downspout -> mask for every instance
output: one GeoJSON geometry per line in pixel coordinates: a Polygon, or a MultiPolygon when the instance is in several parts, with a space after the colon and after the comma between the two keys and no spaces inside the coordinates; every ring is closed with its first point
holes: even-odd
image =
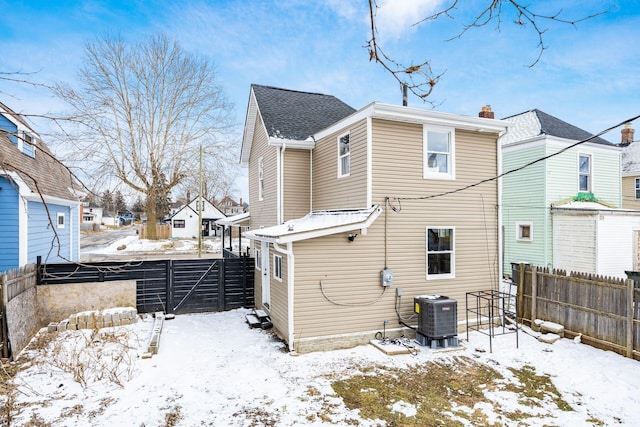
{"type": "Polygon", "coordinates": [[[367,184],[366,205],[367,209],[373,205],[372,196],[372,136],[372,117],[368,115],[366,125],[367,123],[367,147],[366,149],[367,153],[366,168],[367,166],[366,176],[367,184]]]}
{"type": "Polygon", "coordinates": [[[276,161],[277,165],[276,179],[277,180],[276,185],[276,224],[278,225],[282,224],[281,211],[282,200],[281,195],[281,187],[282,167],[281,162],[282,158],[281,153],[281,147],[277,147],[276,161]]]}
{"type": "Polygon", "coordinates": [[[284,215],[284,162],[285,158],[284,157],[286,149],[286,143],[283,143],[282,148],[280,152],[281,157],[280,164],[280,171],[281,175],[280,180],[280,211],[280,220],[279,224],[283,224],[285,220],[284,215]]]}
{"type": "Polygon", "coordinates": [[[275,250],[283,254],[287,255],[287,297],[288,301],[287,308],[288,314],[287,318],[288,326],[287,324],[288,332],[288,347],[290,352],[294,351],[293,341],[294,339],[294,272],[295,260],[291,242],[288,242],[286,250],[282,248],[275,242],[272,243],[275,250]]]}
{"type": "MultiPolygon", "coordinates": [[[[498,253],[499,259],[498,266],[499,264],[498,279],[499,281],[498,286],[498,290],[500,290],[500,282],[502,279],[504,271],[503,235],[502,204],[503,189],[502,178],[498,179],[498,200],[497,220],[498,230],[498,253]]],[[[499,177],[502,173],[502,145],[499,139],[508,131],[499,132],[497,140],[497,174],[499,177]]]]}

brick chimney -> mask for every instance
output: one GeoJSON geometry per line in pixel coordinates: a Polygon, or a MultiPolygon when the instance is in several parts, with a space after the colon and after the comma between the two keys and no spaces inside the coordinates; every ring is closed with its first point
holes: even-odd
{"type": "Polygon", "coordinates": [[[190,195],[190,191],[187,191],[186,196],[186,203],[190,203],[191,199],[190,195]]]}
{"type": "Polygon", "coordinates": [[[634,140],[634,130],[631,126],[631,123],[626,123],[621,131],[621,145],[626,145],[631,144],[634,140]]]}
{"type": "Polygon", "coordinates": [[[478,117],[485,118],[494,119],[494,113],[491,109],[491,107],[490,105],[486,105],[482,107],[480,113],[479,111],[478,117]]]}

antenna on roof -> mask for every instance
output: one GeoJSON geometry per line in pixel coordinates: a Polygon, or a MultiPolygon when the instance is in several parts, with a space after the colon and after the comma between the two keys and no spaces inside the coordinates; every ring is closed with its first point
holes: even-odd
{"type": "Polygon", "coordinates": [[[405,83],[401,83],[402,91],[402,105],[406,107],[408,105],[407,94],[407,84],[405,83]]]}

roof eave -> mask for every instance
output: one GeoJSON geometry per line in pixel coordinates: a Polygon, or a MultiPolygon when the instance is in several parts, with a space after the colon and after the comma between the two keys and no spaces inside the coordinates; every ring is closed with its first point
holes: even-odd
{"type": "Polygon", "coordinates": [[[378,217],[382,211],[381,207],[376,207],[372,212],[365,220],[353,223],[307,231],[286,233],[286,235],[272,235],[260,234],[260,230],[253,230],[245,232],[243,235],[248,238],[256,240],[263,241],[270,243],[283,244],[341,233],[358,230],[363,230],[369,228],[378,217]]]}
{"type": "Polygon", "coordinates": [[[337,131],[339,129],[361,120],[367,117],[389,120],[421,124],[429,124],[452,127],[460,129],[482,132],[495,133],[502,133],[511,125],[508,121],[467,116],[455,114],[395,105],[373,102],[329,127],[314,134],[315,139],[318,140],[337,131]]]}

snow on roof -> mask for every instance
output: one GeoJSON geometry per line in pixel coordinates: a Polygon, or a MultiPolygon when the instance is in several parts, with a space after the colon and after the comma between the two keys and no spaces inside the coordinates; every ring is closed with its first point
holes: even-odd
{"type": "Polygon", "coordinates": [[[634,174],[640,172],[640,143],[634,142],[627,146],[622,149],[622,164],[623,174],[634,174]]]}
{"type": "Polygon", "coordinates": [[[239,214],[220,219],[215,222],[218,225],[222,225],[229,226],[238,225],[249,220],[250,216],[249,212],[239,214]]]}
{"type": "Polygon", "coordinates": [[[360,229],[368,228],[380,214],[381,210],[377,204],[368,209],[340,210],[314,211],[301,218],[290,220],[280,225],[249,231],[244,233],[245,237],[258,240],[271,241],[279,243],[285,243],[360,229]]]}

